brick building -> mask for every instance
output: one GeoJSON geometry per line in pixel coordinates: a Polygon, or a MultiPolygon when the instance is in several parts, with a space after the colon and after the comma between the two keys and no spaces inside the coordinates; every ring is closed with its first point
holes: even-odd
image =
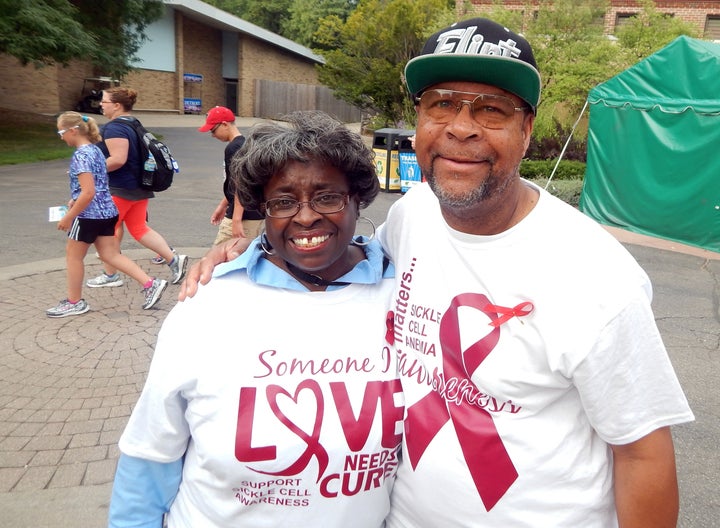
{"type": "MultiPolygon", "coordinates": [[[[691,23],[696,27],[701,38],[720,41],[720,0],[692,1],[655,0],[657,10],[662,13],[677,17],[691,23]]],[[[610,0],[610,6],[605,14],[604,23],[606,34],[613,34],[616,28],[620,26],[630,18],[642,10],[637,1],[629,0],[610,0]]],[[[458,2],[458,13],[462,13],[463,18],[472,13],[479,14],[493,6],[493,0],[470,0],[464,3],[458,2]]],[[[507,0],[502,3],[508,8],[515,9],[525,9],[527,2],[523,0],[507,0]]],[[[535,0],[532,5],[537,6],[541,4],[546,5],[550,2],[535,0]]]]}
{"type": "MultiPolygon", "coordinates": [[[[203,113],[215,105],[227,106],[242,116],[255,116],[257,90],[260,83],[270,81],[286,85],[313,86],[318,84],[315,66],[324,60],[307,48],[197,0],[165,0],[165,13],[163,18],[149,26],[146,31],[149,38],[138,53],[140,59],[135,70],[122,80],[122,85],[131,86],[139,92],[136,110],[203,113]]],[[[59,65],[36,68],[31,65],[23,67],[14,57],[0,54],[0,69],[4,72],[0,84],[0,106],[18,110],[42,113],[54,113],[74,108],[80,98],[84,79],[108,74],[94,69],[89,63],[76,61],[65,67],[59,65]]]]}

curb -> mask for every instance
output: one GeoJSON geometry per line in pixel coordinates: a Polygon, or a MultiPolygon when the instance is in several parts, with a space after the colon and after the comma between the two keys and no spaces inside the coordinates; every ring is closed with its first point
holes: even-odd
{"type": "MultiPolygon", "coordinates": [[[[49,259],[8,266],[0,268],[0,281],[13,280],[18,278],[56,271],[64,270],[66,267],[66,262],[64,257],[49,259]]],[[[205,255],[209,248],[192,247],[179,247],[175,250],[179,253],[188,255],[192,259],[197,259],[201,258],[205,255]]],[[[142,249],[135,249],[125,250],[122,252],[134,261],[152,258],[153,254],[150,250],[144,248],[142,249]]],[[[86,257],[86,266],[88,259],[95,259],[91,249],[86,257]]]]}

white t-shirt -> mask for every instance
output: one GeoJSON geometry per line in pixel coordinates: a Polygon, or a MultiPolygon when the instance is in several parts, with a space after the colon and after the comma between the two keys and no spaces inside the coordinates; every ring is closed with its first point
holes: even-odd
{"type": "Polygon", "coordinates": [[[254,285],[243,271],[217,278],[171,311],[161,330],[146,385],[119,444],[122,452],[130,456],[167,463],[184,456],[183,479],[169,515],[170,528],[229,526],[336,526],[375,528],[383,526],[396,471],[402,431],[403,401],[394,358],[386,342],[386,314],[394,281],[382,280],[380,285],[353,284],[339,290],[313,293],[254,285]]]}
{"type": "Polygon", "coordinates": [[[658,332],[650,306],[651,288],[648,277],[625,249],[593,221],[539,188],[539,202],[523,222],[496,236],[474,236],[454,231],[443,221],[437,200],[426,184],[413,189],[393,206],[379,237],[396,266],[395,318],[394,337],[406,404],[403,462],[398,472],[388,527],[532,527],[605,528],[616,526],[610,444],[627,444],[659,428],[693,419],[658,332]]]}

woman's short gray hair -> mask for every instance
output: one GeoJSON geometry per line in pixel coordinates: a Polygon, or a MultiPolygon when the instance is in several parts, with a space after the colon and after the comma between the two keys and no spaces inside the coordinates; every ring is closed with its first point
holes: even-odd
{"type": "Polygon", "coordinates": [[[287,124],[263,123],[253,127],[240,151],[235,156],[231,165],[231,171],[240,203],[246,208],[258,210],[264,201],[264,188],[271,178],[278,173],[291,161],[306,162],[315,160],[329,165],[341,171],[347,177],[350,197],[357,197],[361,208],[366,207],[375,199],[380,189],[374,165],[374,154],[365,144],[359,135],[351,131],[342,123],[322,111],[296,111],[282,118],[287,124]]]}

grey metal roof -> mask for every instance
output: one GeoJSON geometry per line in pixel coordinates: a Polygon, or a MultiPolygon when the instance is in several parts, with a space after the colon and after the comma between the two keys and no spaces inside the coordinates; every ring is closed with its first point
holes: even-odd
{"type": "Polygon", "coordinates": [[[242,33],[252,37],[306,58],[317,63],[324,64],[325,60],[308,48],[288,39],[214,7],[199,0],[163,0],[165,4],[193,19],[211,27],[226,31],[242,33]]]}

